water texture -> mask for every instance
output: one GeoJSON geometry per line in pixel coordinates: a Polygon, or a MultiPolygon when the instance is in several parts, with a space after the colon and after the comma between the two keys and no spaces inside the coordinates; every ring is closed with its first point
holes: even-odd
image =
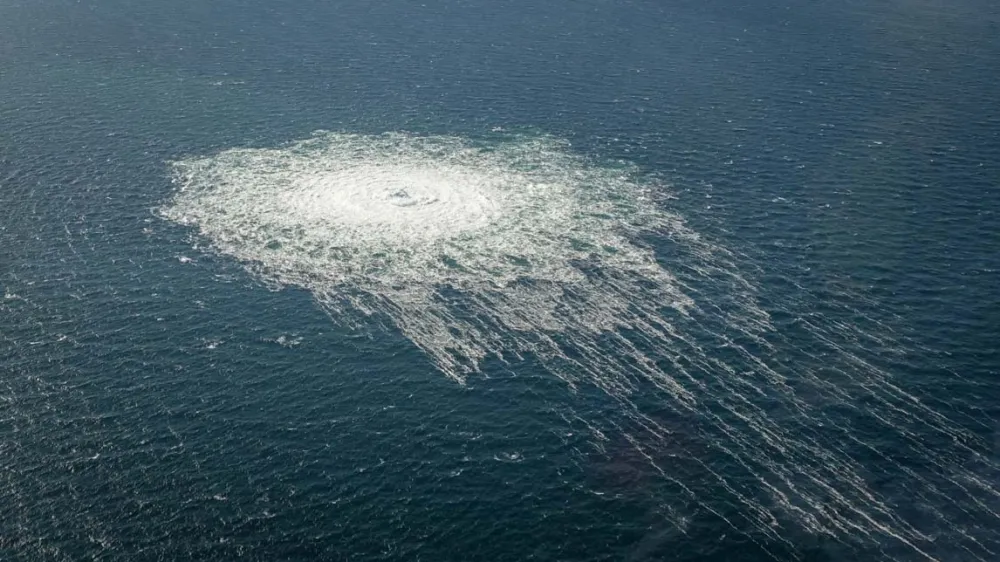
{"type": "Polygon", "coordinates": [[[1000,53],[1000,13],[987,2],[736,3],[732,2],[432,3],[49,1],[0,5],[0,560],[318,559],[539,560],[994,560],[1000,551],[999,354],[1000,196],[1000,76],[991,70],[1000,53]]]}

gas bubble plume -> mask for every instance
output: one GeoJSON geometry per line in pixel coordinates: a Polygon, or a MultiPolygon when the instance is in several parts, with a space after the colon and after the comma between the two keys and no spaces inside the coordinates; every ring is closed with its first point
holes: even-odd
{"type": "Polygon", "coordinates": [[[573,153],[567,142],[545,136],[476,142],[456,137],[391,134],[375,136],[321,132],[308,139],[275,149],[234,149],[173,163],[177,192],[160,211],[166,219],[192,227],[210,251],[234,257],[267,284],[307,288],[335,322],[357,323],[374,316],[386,319],[428,356],[442,373],[463,383],[493,358],[511,365],[530,357],[572,388],[598,389],[618,406],[620,418],[598,420],[566,408],[565,419],[591,429],[598,451],[617,438],[647,463],[676,501],[661,511],[683,535],[692,510],[709,513],[768,550],[794,549],[788,529],[804,530],[848,549],[859,548],[890,558],[993,560],[1000,545],[1000,495],[991,476],[1000,472],[975,436],[907,392],[884,369],[843,342],[866,342],[892,349],[893,337],[818,315],[803,315],[796,327],[811,343],[803,348],[779,330],[757,300],[758,289],[739,255],[700,236],[667,207],[665,187],[642,179],[627,163],[596,163],[573,153]],[[871,457],[887,468],[897,484],[920,499],[919,518],[901,506],[865,467],[871,457]],[[667,450],[680,424],[710,451],[710,458],[667,450]],[[889,454],[879,444],[887,434],[905,445],[889,454]],[[995,521],[993,529],[970,524],[971,519],[995,521]]]}

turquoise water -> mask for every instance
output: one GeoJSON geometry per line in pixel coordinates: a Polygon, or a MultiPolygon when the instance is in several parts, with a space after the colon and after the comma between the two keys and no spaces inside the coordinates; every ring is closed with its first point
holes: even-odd
{"type": "MultiPolygon", "coordinates": [[[[993,560],[1000,549],[999,308],[1000,95],[1000,12],[988,2],[735,3],[729,0],[702,2],[498,2],[142,1],[68,2],[0,3],[0,559],[509,560],[993,560]],[[331,281],[340,261],[289,261],[299,253],[261,254],[225,217],[240,215],[244,234],[268,221],[315,228],[282,238],[281,252],[303,239],[319,246],[400,240],[375,234],[382,207],[323,211],[360,225],[347,241],[274,203],[299,197],[246,166],[227,167],[232,149],[275,150],[282,162],[309,138],[330,141],[330,150],[300,150],[299,170],[357,162],[349,177],[367,187],[362,169],[396,170],[402,155],[431,170],[466,149],[472,175],[427,188],[462,202],[470,185],[492,202],[491,181],[508,173],[512,195],[545,180],[570,187],[545,211],[614,199],[606,218],[559,222],[617,246],[593,259],[569,260],[570,236],[547,226],[531,203],[513,207],[529,219],[463,242],[452,268],[389,267],[411,301],[354,272],[331,281]],[[201,159],[216,163],[234,201],[185,223],[169,216],[183,185],[176,165],[201,159]],[[426,333],[428,312],[444,317],[455,342],[501,352],[450,378],[426,333]],[[534,249],[534,269],[498,290],[486,259],[534,249]],[[654,218],[642,228],[610,229],[646,207],[654,218]],[[539,274],[553,263],[581,278],[571,283],[539,274]],[[405,139],[380,152],[371,148],[383,138],[405,139]],[[349,305],[358,294],[372,315],[349,305]],[[349,154],[346,138],[364,139],[349,154]]],[[[444,207],[411,223],[441,237],[478,216],[466,207],[444,207]]]]}

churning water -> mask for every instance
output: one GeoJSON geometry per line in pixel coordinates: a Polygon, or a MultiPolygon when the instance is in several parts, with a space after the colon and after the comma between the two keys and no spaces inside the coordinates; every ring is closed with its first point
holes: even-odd
{"type": "MultiPolygon", "coordinates": [[[[462,138],[394,133],[374,136],[321,132],[306,140],[275,149],[233,149],[173,163],[177,192],[161,212],[164,217],[196,229],[198,246],[236,258],[264,282],[275,287],[294,285],[308,290],[334,321],[356,326],[366,316],[384,317],[431,358],[443,374],[463,383],[487,357],[515,363],[529,354],[572,389],[588,384],[610,395],[633,425],[623,436],[686,499],[712,512],[722,489],[745,508],[742,516],[768,540],[783,542],[778,521],[792,519],[812,532],[846,541],[896,541],[931,560],[923,545],[934,538],[911,524],[863,481],[861,464],[844,446],[879,455],[879,442],[891,434],[926,464],[920,472],[899,466],[914,491],[927,496],[934,525],[962,534],[949,520],[950,507],[962,504],[1000,522],[1000,515],[989,506],[1000,497],[995,485],[974,471],[953,466],[954,454],[980,456],[963,444],[971,436],[898,386],[891,376],[826,337],[829,330],[848,332],[852,338],[892,343],[849,325],[830,325],[822,319],[801,320],[833,374],[788,366],[772,359],[774,326],[756,301],[754,283],[742,275],[731,252],[698,236],[670,207],[668,186],[645,183],[627,163],[601,164],[574,155],[568,143],[549,137],[515,137],[477,144],[462,138]],[[727,458],[731,474],[700,464],[715,479],[708,498],[655,458],[670,443],[672,430],[636,402],[636,394],[648,402],[693,426],[713,452],[727,458]],[[879,425],[868,439],[852,432],[845,424],[861,415],[879,425]],[[820,439],[805,427],[840,429],[847,443],[820,439]],[[669,241],[672,257],[658,257],[644,237],[669,241]],[[764,494],[743,491],[749,478],[764,494]],[[673,269],[687,270],[682,281],[673,269]]],[[[986,561],[990,551],[973,536],[966,536],[968,552],[986,561]]],[[[675,513],[673,523],[683,530],[684,516],[675,513]]],[[[998,468],[990,459],[979,457],[989,471],[998,468]]],[[[720,515],[736,530],[746,526],[720,515]]],[[[593,428],[596,441],[609,437],[593,428]]]]}

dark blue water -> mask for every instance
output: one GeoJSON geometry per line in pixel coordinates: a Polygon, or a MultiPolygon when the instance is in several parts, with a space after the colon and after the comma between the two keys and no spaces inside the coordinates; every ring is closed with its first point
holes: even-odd
{"type": "MultiPolygon", "coordinates": [[[[876,0],[843,2],[628,1],[320,1],[0,0],[0,560],[619,560],[991,560],[1000,555],[1000,345],[1000,10],[989,1],[876,0]],[[162,220],[155,212],[173,193],[168,162],[236,147],[278,147],[322,129],[369,134],[397,131],[487,139],[494,127],[567,139],[581,156],[595,162],[630,161],[647,178],[673,186],[672,206],[699,234],[727,248],[774,326],[766,342],[718,343],[734,296],[717,293],[703,329],[688,336],[741,374],[769,364],[816,414],[798,417],[776,393],[751,398],[753,407],[844,460],[885,511],[837,512],[841,528],[825,533],[808,522],[827,505],[784,505],[753,476],[777,469],[737,464],[720,446],[768,447],[758,436],[726,435],[659,409],[656,392],[634,397],[636,406],[673,429],[673,442],[631,441],[619,402],[593,388],[568,389],[530,357],[511,365],[488,364],[463,387],[445,376],[390,324],[373,319],[369,329],[348,329],[329,318],[305,289],[271,290],[229,257],[193,251],[191,229],[162,220]]],[[[790,484],[834,500],[848,479],[796,453],[795,444],[774,465],[821,477],[790,484]]],[[[685,280],[689,262],[653,236],[661,260],[685,280]]],[[[704,371],[706,389],[733,373],[704,371]]]]}

